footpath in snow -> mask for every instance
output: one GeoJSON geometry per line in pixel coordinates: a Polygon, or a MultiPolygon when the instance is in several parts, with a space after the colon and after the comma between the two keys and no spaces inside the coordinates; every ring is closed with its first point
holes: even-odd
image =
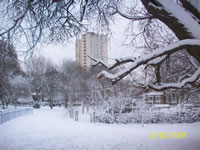
{"type": "Polygon", "coordinates": [[[89,117],[85,116],[84,121],[76,122],[70,118],[65,109],[61,108],[55,108],[52,110],[48,108],[43,108],[38,110],[34,110],[34,114],[32,115],[20,117],[16,119],[12,120],[0,125],[0,150],[172,150],[170,149],[179,150],[200,150],[200,123],[186,124],[150,124],[143,127],[139,124],[122,125],[112,124],[105,124],[99,123],[93,124],[89,123],[89,117]],[[149,132],[186,132],[186,139],[149,139],[149,132]]]}

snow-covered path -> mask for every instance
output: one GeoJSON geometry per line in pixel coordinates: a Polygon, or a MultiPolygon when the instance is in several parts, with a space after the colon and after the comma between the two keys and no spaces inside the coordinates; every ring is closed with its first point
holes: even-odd
{"type": "Polygon", "coordinates": [[[12,120],[0,125],[0,150],[149,150],[167,150],[171,149],[182,150],[200,150],[200,123],[188,124],[159,125],[146,125],[143,127],[140,125],[114,125],[95,123],[97,124],[92,124],[86,121],[80,122],[76,122],[69,118],[66,114],[66,110],[62,109],[55,109],[51,110],[48,108],[43,108],[39,110],[34,110],[34,115],[25,116],[12,120]],[[149,139],[149,132],[186,132],[186,139],[149,139]]]}

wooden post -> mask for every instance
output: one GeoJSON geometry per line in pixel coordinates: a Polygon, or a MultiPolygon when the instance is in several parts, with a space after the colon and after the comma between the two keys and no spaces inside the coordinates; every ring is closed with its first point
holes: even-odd
{"type": "Polygon", "coordinates": [[[69,111],[69,116],[71,119],[71,108],[69,111]]]}
{"type": "Polygon", "coordinates": [[[74,110],[72,109],[70,109],[70,118],[74,118],[74,110]]]}
{"type": "Polygon", "coordinates": [[[82,105],[82,114],[84,114],[84,105],[82,105]]]}
{"type": "Polygon", "coordinates": [[[94,111],[93,113],[93,122],[95,123],[96,122],[95,113],[94,111]]]}
{"type": "Polygon", "coordinates": [[[79,113],[78,111],[75,111],[75,121],[78,121],[78,117],[79,113]]]}
{"type": "Polygon", "coordinates": [[[90,113],[90,121],[92,124],[94,120],[93,119],[93,113],[90,113]]]}
{"type": "Polygon", "coordinates": [[[90,123],[92,123],[92,113],[90,113],[90,123]]]}
{"type": "Polygon", "coordinates": [[[91,123],[95,123],[96,121],[95,116],[95,112],[91,113],[90,114],[90,121],[91,123]]]}

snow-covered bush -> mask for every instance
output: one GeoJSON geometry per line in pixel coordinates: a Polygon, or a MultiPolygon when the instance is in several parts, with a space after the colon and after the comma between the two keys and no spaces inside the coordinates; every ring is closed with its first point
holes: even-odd
{"type": "Polygon", "coordinates": [[[108,124],[116,122],[112,119],[114,118],[108,113],[102,113],[100,114],[97,116],[96,115],[96,120],[99,122],[108,123],[108,124]]]}
{"type": "Polygon", "coordinates": [[[107,113],[102,113],[96,117],[96,119],[98,122],[111,123],[125,123],[123,124],[132,123],[142,123],[142,120],[145,124],[156,123],[187,123],[200,122],[200,109],[198,108],[186,108],[180,109],[174,108],[170,108],[163,111],[161,110],[163,109],[158,109],[150,110],[152,109],[147,109],[144,111],[139,110],[134,112],[128,113],[122,113],[119,121],[116,115],[113,120],[111,117],[112,116],[107,113]]]}

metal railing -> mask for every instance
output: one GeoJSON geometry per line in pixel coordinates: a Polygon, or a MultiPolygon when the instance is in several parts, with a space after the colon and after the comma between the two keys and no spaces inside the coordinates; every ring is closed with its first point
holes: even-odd
{"type": "Polygon", "coordinates": [[[33,114],[33,109],[31,108],[17,108],[17,109],[0,111],[0,124],[4,124],[3,123],[18,117],[30,114],[33,114]]]}

